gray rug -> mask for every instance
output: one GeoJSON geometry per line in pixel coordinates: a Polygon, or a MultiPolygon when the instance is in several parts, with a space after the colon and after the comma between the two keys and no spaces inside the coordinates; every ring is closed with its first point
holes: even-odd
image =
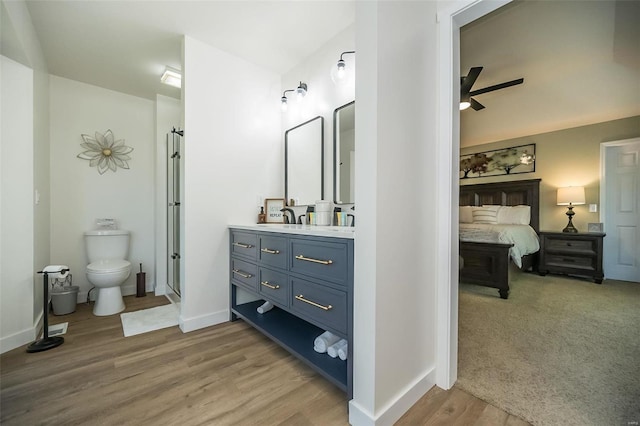
{"type": "Polygon", "coordinates": [[[608,280],[599,285],[587,280],[548,275],[544,277],[514,270],[509,300],[497,298],[497,290],[465,284],[460,284],[458,386],[476,396],[535,425],[637,425],[640,421],[640,284],[608,280]]]}

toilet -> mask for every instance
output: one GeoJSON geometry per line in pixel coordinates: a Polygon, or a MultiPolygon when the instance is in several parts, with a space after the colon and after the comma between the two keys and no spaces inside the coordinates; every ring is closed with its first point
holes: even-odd
{"type": "Polygon", "coordinates": [[[97,289],[96,300],[93,311],[95,316],[104,316],[116,314],[124,310],[125,306],[120,286],[129,276],[131,272],[131,264],[127,259],[129,243],[129,232],[124,230],[107,229],[109,230],[98,230],[85,232],[85,245],[89,262],[86,268],[87,279],[97,289]]]}

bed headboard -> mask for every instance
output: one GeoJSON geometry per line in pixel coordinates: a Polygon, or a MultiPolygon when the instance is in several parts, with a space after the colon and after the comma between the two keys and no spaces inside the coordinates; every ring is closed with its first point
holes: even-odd
{"type": "Polygon", "coordinates": [[[461,185],[460,189],[459,206],[505,205],[506,206],[523,205],[527,205],[531,206],[531,226],[537,233],[539,230],[539,189],[540,179],[532,179],[507,182],[488,183],[471,185],[461,185]]]}

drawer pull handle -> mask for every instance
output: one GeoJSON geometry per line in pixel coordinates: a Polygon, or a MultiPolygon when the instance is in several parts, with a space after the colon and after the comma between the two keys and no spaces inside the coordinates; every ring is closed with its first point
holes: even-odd
{"type": "Polygon", "coordinates": [[[240,243],[238,242],[234,242],[233,245],[239,247],[247,249],[252,248],[253,246],[249,244],[240,243]]]}
{"type": "Polygon", "coordinates": [[[281,252],[278,250],[274,250],[266,248],[262,248],[261,251],[262,252],[270,254],[278,254],[281,252]]]}
{"type": "Polygon", "coordinates": [[[272,285],[267,281],[261,281],[261,285],[262,285],[271,289],[276,290],[280,288],[280,286],[276,284],[277,285],[272,285]]]}
{"type": "Polygon", "coordinates": [[[319,260],[317,259],[304,257],[304,255],[298,255],[294,257],[298,260],[302,260],[325,265],[329,265],[333,263],[333,261],[331,260],[319,260]]]}
{"type": "Polygon", "coordinates": [[[309,300],[304,298],[305,297],[301,294],[295,296],[296,299],[316,307],[321,309],[327,311],[331,310],[333,308],[332,305],[324,306],[315,302],[309,300]]]}
{"type": "Polygon", "coordinates": [[[250,274],[248,274],[236,269],[233,269],[233,273],[237,274],[244,278],[250,278],[253,276],[250,274]]]}

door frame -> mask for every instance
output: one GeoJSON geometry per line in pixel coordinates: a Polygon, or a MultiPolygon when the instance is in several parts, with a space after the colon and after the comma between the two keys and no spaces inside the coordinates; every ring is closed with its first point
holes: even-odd
{"type": "MultiPolygon", "coordinates": [[[[606,192],[606,162],[607,156],[612,152],[612,148],[614,148],[640,142],[640,137],[614,141],[604,142],[600,143],[600,187],[599,191],[600,207],[600,222],[606,223],[606,203],[607,199],[606,192]]],[[[613,238],[614,236],[610,234],[609,238],[613,238]]],[[[607,278],[605,270],[605,279],[607,278]]]]}
{"type": "Polygon", "coordinates": [[[450,389],[457,379],[458,333],[458,258],[459,175],[454,168],[458,166],[460,154],[460,113],[459,109],[460,53],[460,28],[465,25],[511,2],[513,0],[462,0],[451,3],[443,4],[436,17],[438,25],[438,75],[440,83],[437,100],[438,113],[437,180],[437,206],[444,206],[437,218],[437,240],[438,248],[436,264],[436,384],[443,389],[450,389]]]}

